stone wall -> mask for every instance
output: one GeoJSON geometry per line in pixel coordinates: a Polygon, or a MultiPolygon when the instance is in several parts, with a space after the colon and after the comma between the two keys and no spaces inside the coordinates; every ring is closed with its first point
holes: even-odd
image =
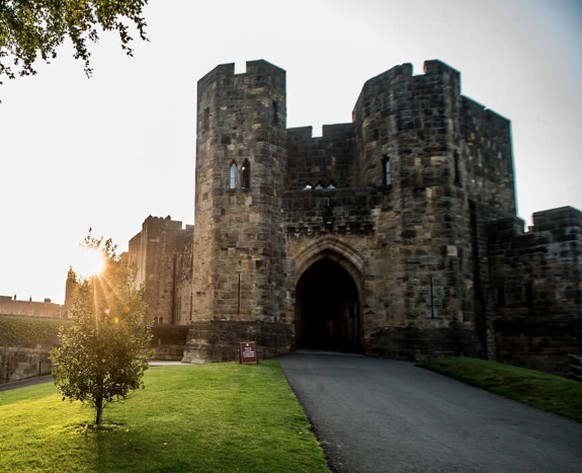
{"type": "Polygon", "coordinates": [[[65,316],[64,306],[51,302],[49,298],[42,302],[17,300],[16,296],[12,297],[8,296],[0,296],[0,314],[6,315],[25,316],[55,318],[61,318],[65,316]]]}
{"type": "Polygon", "coordinates": [[[189,329],[186,325],[155,325],[152,330],[152,340],[151,345],[155,351],[154,360],[178,361],[182,360],[189,329]]]}
{"type": "Polygon", "coordinates": [[[490,239],[489,262],[493,276],[492,282],[496,295],[496,311],[499,319],[513,319],[523,317],[532,317],[538,319],[552,319],[563,316],[582,318],[582,212],[569,206],[546,211],[534,213],[533,220],[534,224],[528,233],[515,233],[515,224],[513,219],[500,220],[490,225],[490,239]]]}
{"type": "Polygon", "coordinates": [[[185,231],[180,234],[177,242],[178,250],[176,254],[176,259],[174,277],[174,314],[172,318],[172,323],[181,325],[188,324],[192,319],[193,304],[192,289],[193,253],[193,237],[194,227],[191,225],[187,225],[185,231]]]}
{"type": "Polygon", "coordinates": [[[50,374],[52,366],[49,357],[49,350],[45,347],[27,348],[29,347],[4,347],[0,346],[0,384],[41,375],[50,374]]]}
{"type": "Polygon", "coordinates": [[[350,185],[353,161],[353,141],[354,131],[353,124],[323,125],[322,130],[322,136],[313,138],[311,127],[292,128],[288,130],[288,158],[285,179],[285,188],[291,191],[304,189],[335,188],[344,188],[350,185]]]}
{"type": "Polygon", "coordinates": [[[534,319],[522,317],[509,320],[499,320],[495,322],[495,329],[498,361],[567,376],[571,375],[569,354],[582,355],[582,318],[568,317],[558,317],[554,319],[534,319]]]}
{"type": "Polygon", "coordinates": [[[568,353],[582,355],[582,212],[569,206],[533,214],[533,225],[527,233],[522,232],[517,220],[509,218],[490,223],[490,240],[489,261],[496,316],[495,327],[496,355],[499,360],[546,371],[568,375],[568,353]]]}
{"type": "Polygon", "coordinates": [[[351,187],[335,189],[307,189],[291,191],[286,191],[283,195],[284,224],[285,232],[289,237],[306,236],[315,236],[323,234],[356,235],[369,235],[373,233],[375,221],[372,210],[378,205],[380,199],[375,189],[351,187]]]}
{"type": "Polygon", "coordinates": [[[461,323],[443,324],[442,320],[434,319],[429,326],[421,327],[411,325],[407,326],[395,326],[377,327],[372,330],[367,340],[366,352],[372,355],[409,360],[420,360],[442,356],[480,356],[480,344],[472,326],[466,326],[461,323]]]}
{"type": "Polygon", "coordinates": [[[490,240],[490,227],[493,221],[498,225],[500,221],[505,221],[504,230],[508,236],[520,233],[523,228],[523,221],[502,211],[471,200],[469,204],[470,208],[470,228],[472,245],[471,252],[473,275],[473,286],[475,317],[475,327],[482,349],[481,355],[494,360],[496,354],[495,333],[493,324],[497,315],[497,309],[495,299],[495,288],[489,260],[490,240]]]}
{"type": "MultiPolygon", "coordinates": [[[[49,335],[52,340],[48,340],[44,343],[35,345],[33,341],[24,338],[16,342],[12,342],[10,346],[0,345],[0,384],[41,375],[50,374],[52,367],[49,356],[50,350],[59,343],[55,330],[54,335],[49,335]]],[[[182,359],[189,329],[186,325],[155,325],[152,331],[153,338],[151,344],[155,351],[153,359],[178,361],[182,359]]],[[[52,333],[52,328],[50,331],[45,329],[43,333],[52,333]]],[[[44,322],[40,319],[37,323],[44,322]]]]}
{"type": "Polygon", "coordinates": [[[462,181],[469,198],[473,201],[508,214],[515,214],[516,209],[515,198],[515,181],[514,177],[510,122],[490,109],[483,106],[466,97],[462,97],[459,119],[460,123],[460,131],[464,139],[455,154],[455,165],[459,174],[467,176],[462,181]]]}
{"type": "Polygon", "coordinates": [[[256,341],[258,358],[262,359],[288,353],[292,350],[293,336],[291,327],[285,323],[215,320],[210,321],[194,321],[191,325],[182,361],[188,363],[197,363],[239,361],[239,342],[256,341]]]}

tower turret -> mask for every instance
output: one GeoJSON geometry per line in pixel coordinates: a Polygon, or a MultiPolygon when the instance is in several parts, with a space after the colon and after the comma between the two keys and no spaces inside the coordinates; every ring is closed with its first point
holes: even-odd
{"type": "Polygon", "coordinates": [[[229,347],[240,341],[261,336],[265,339],[263,346],[269,346],[272,327],[286,320],[280,320],[283,310],[279,293],[283,289],[284,267],[284,241],[280,228],[283,175],[287,152],[285,71],[264,61],[246,62],[246,73],[234,74],[234,64],[218,66],[198,82],[198,102],[194,252],[193,291],[193,326],[186,358],[216,361],[230,358],[229,347]],[[217,325],[224,325],[225,338],[205,351],[202,346],[208,324],[213,325],[212,333],[216,333],[217,325]]]}

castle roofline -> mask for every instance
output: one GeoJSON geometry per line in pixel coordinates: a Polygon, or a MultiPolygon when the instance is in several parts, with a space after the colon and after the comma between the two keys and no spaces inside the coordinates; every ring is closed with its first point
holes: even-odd
{"type": "Polygon", "coordinates": [[[218,65],[204,76],[198,80],[198,85],[199,87],[214,81],[219,77],[239,76],[256,74],[260,73],[261,69],[269,69],[274,73],[286,75],[286,71],[283,69],[263,59],[246,61],[246,72],[235,73],[235,63],[229,63],[218,65]]]}
{"type": "Polygon", "coordinates": [[[378,81],[383,81],[390,78],[395,78],[399,76],[410,78],[422,75],[432,75],[441,74],[444,72],[450,72],[456,75],[460,76],[460,72],[442,61],[434,59],[424,61],[423,66],[423,74],[413,75],[413,65],[410,63],[405,63],[393,67],[367,80],[364,84],[363,88],[378,81]]]}

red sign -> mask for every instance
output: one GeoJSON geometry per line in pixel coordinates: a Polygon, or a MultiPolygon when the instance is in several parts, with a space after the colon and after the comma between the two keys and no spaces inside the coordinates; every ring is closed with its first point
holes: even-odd
{"type": "Polygon", "coordinates": [[[243,364],[258,363],[258,358],[256,350],[256,342],[252,341],[248,342],[240,342],[240,362],[243,364]]]}

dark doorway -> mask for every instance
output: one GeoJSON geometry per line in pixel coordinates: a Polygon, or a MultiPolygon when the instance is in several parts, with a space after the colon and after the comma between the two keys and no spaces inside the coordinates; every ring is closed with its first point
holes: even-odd
{"type": "Polygon", "coordinates": [[[340,264],[327,257],[317,261],[305,271],[298,281],[296,289],[296,344],[298,348],[356,352],[361,351],[360,336],[359,309],[358,290],[351,275],[340,264]]]}

